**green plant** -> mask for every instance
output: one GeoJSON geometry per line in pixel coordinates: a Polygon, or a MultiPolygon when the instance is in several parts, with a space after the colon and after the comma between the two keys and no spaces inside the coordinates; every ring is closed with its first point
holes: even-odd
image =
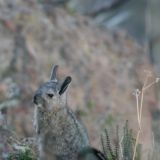
{"type": "Polygon", "coordinates": [[[89,110],[92,110],[95,106],[94,102],[90,100],[87,102],[87,106],[89,110]]]}
{"type": "MultiPolygon", "coordinates": [[[[103,152],[103,153],[105,156],[106,160],[132,160],[134,152],[135,141],[136,141],[133,134],[132,129],[129,129],[128,125],[128,121],[126,121],[126,123],[123,129],[123,132],[122,137],[123,138],[119,139],[119,128],[117,125],[116,132],[116,137],[114,147],[113,146],[111,142],[111,138],[110,137],[107,129],[104,130],[104,132],[101,137],[101,141],[103,152]]],[[[136,160],[140,160],[141,158],[141,146],[139,143],[138,146],[136,150],[135,159],[136,160]]]]}
{"type": "Polygon", "coordinates": [[[113,126],[113,125],[115,121],[115,120],[112,114],[108,114],[108,115],[105,119],[105,124],[108,126],[113,126]]]}
{"type": "Polygon", "coordinates": [[[119,160],[119,148],[120,150],[119,143],[119,132],[118,127],[117,125],[116,134],[116,140],[114,149],[113,146],[112,146],[108,131],[107,130],[106,128],[104,131],[104,135],[103,133],[101,137],[101,141],[104,157],[105,155],[106,160],[119,160]]]}
{"type": "MultiPolygon", "coordinates": [[[[128,121],[126,121],[126,123],[124,127],[123,132],[122,145],[121,143],[122,147],[122,156],[124,160],[132,160],[133,158],[136,140],[134,137],[132,130],[133,129],[129,129],[128,125],[128,121]]],[[[141,145],[139,144],[137,144],[137,146],[135,154],[135,160],[140,160],[141,156],[141,145]]]]}
{"type": "Polygon", "coordinates": [[[7,160],[36,160],[36,159],[33,155],[31,151],[28,149],[24,151],[20,151],[15,153],[11,153],[8,158],[7,160]]]}

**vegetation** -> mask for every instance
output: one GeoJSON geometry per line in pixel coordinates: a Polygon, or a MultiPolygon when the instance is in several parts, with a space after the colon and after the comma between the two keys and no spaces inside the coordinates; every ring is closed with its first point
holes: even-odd
{"type": "MultiPolygon", "coordinates": [[[[157,78],[152,82],[148,84],[148,80],[151,75],[148,73],[145,80],[144,84],[141,90],[137,89],[135,92],[136,99],[137,115],[138,126],[139,128],[137,132],[136,138],[134,138],[133,132],[131,128],[130,130],[128,126],[128,122],[127,120],[123,130],[122,138],[120,140],[119,135],[119,130],[117,126],[116,133],[115,147],[111,144],[111,140],[107,129],[104,130],[104,134],[101,136],[101,140],[103,152],[105,156],[106,160],[141,160],[141,154],[142,156],[141,149],[141,144],[139,144],[139,138],[141,133],[142,125],[142,117],[143,105],[144,95],[145,91],[155,84],[156,83],[158,83],[160,79],[158,78],[157,78]]],[[[157,160],[156,152],[155,152],[151,154],[153,155],[148,155],[148,160],[153,159],[157,160]]],[[[155,149],[154,146],[155,147],[153,143],[153,150],[155,149]]]]}
{"type": "Polygon", "coordinates": [[[36,160],[35,156],[34,158],[32,152],[32,151],[28,149],[24,151],[20,151],[17,153],[11,153],[8,158],[8,160],[36,160]]]}
{"type": "MultiPolygon", "coordinates": [[[[135,139],[131,128],[130,130],[128,126],[128,121],[126,121],[126,123],[123,129],[123,132],[121,140],[119,137],[119,128],[117,125],[116,132],[116,138],[114,143],[113,142],[111,142],[111,137],[110,139],[109,133],[107,129],[104,130],[104,132],[101,137],[101,141],[103,152],[105,156],[106,160],[131,160],[133,159],[134,149],[136,139],[135,139]],[[113,147],[113,143],[114,145],[113,147]]],[[[141,158],[141,148],[139,143],[137,148],[135,160],[140,160],[141,158]]]]}

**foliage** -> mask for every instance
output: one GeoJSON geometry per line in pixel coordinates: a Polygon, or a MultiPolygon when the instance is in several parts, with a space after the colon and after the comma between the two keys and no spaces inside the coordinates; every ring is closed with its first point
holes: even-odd
{"type": "Polygon", "coordinates": [[[8,158],[8,160],[36,160],[36,158],[34,158],[31,151],[30,150],[26,150],[24,151],[20,151],[17,153],[11,153],[8,158]]]}
{"type": "MultiPolygon", "coordinates": [[[[133,135],[132,129],[129,129],[128,125],[128,121],[126,121],[126,123],[124,127],[123,135],[122,146],[122,156],[124,160],[132,160],[133,158],[134,151],[135,141],[136,141],[133,135]]],[[[135,160],[140,160],[141,155],[140,148],[141,148],[139,143],[138,146],[136,150],[136,155],[135,160]]]]}
{"type": "Polygon", "coordinates": [[[113,150],[113,145],[112,147],[111,142],[107,129],[104,130],[104,135],[101,136],[101,140],[104,156],[105,154],[106,160],[118,160],[119,158],[119,141],[118,130],[118,126],[117,128],[117,138],[116,143],[114,148],[113,150]]]}
{"type": "MultiPolygon", "coordinates": [[[[129,129],[128,125],[128,121],[126,121],[126,123],[124,127],[123,132],[122,139],[119,138],[119,130],[117,125],[116,133],[116,137],[115,146],[113,147],[112,143],[111,145],[111,140],[107,129],[104,130],[104,134],[101,137],[101,141],[104,155],[105,155],[106,160],[132,160],[133,158],[135,142],[135,138],[134,137],[131,129],[129,129]]],[[[141,159],[141,155],[140,144],[138,144],[138,147],[137,147],[135,160],[139,160],[141,159]]]]}

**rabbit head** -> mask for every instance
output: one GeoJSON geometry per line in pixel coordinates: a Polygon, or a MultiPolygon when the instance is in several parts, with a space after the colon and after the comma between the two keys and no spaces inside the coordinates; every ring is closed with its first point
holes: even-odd
{"type": "Polygon", "coordinates": [[[34,104],[39,107],[44,109],[51,110],[56,109],[60,109],[66,107],[66,95],[65,93],[71,81],[72,80],[70,76],[67,76],[61,84],[57,79],[57,73],[58,65],[54,66],[51,73],[50,80],[47,82],[41,85],[36,92],[33,99],[34,104]]]}

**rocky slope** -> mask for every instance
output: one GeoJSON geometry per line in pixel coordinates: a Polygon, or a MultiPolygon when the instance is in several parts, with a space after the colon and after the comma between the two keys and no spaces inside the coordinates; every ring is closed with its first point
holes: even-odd
{"type": "MultiPolygon", "coordinates": [[[[82,118],[87,128],[92,145],[98,148],[100,147],[100,135],[106,126],[112,130],[116,125],[123,126],[127,118],[135,132],[138,130],[136,110],[136,100],[132,93],[137,88],[141,88],[146,74],[143,70],[148,70],[153,71],[151,67],[144,51],[140,46],[124,33],[110,33],[104,29],[93,25],[89,19],[57,8],[44,10],[44,7],[32,1],[16,1],[11,5],[1,0],[0,4],[0,89],[1,93],[0,98],[0,108],[8,107],[7,119],[8,123],[16,132],[20,136],[30,136],[34,135],[34,131],[32,125],[33,110],[32,97],[38,85],[48,79],[50,70],[53,64],[60,64],[59,77],[66,75],[72,75],[73,81],[68,96],[68,103],[82,118]]],[[[154,87],[145,94],[143,116],[142,133],[141,142],[143,143],[145,152],[152,147],[152,141],[151,118],[150,111],[153,110],[156,103],[154,92],[154,87]]]]}

